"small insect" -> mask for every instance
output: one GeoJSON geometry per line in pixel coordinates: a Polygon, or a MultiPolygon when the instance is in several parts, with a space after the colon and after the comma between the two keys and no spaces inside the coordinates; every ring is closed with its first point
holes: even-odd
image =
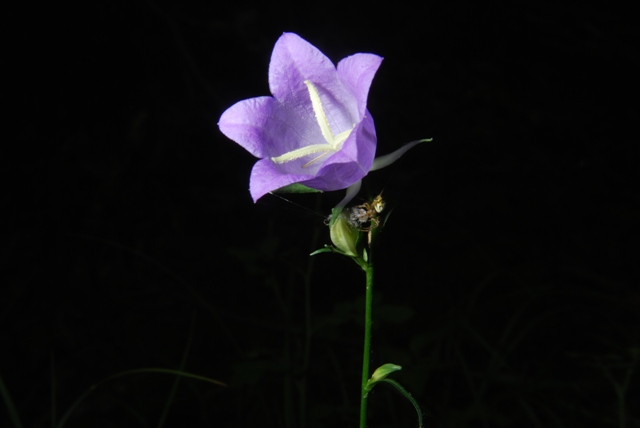
{"type": "Polygon", "coordinates": [[[378,216],[385,208],[385,202],[382,198],[382,193],[378,194],[370,204],[369,202],[350,208],[349,219],[352,225],[356,226],[361,231],[368,232],[368,243],[371,244],[372,230],[379,226],[380,220],[378,216]]]}

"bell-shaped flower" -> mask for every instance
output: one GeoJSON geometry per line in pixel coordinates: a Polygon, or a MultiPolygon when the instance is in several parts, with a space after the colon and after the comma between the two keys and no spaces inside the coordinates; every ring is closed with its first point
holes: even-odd
{"type": "Polygon", "coordinates": [[[360,53],[344,58],[336,66],[319,50],[294,33],[284,33],[277,41],[273,51],[269,68],[269,85],[273,97],[265,96],[240,101],[222,113],[218,126],[224,134],[260,159],[253,167],[250,180],[250,191],[254,201],[269,192],[294,184],[321,191],[330,191],[344,189],[356,184],[371,170],[374,160],[377,139],[373,120],[366,107],[368,92],[373,78],[382,61],[381,57],[372,54],[360,53]]]}

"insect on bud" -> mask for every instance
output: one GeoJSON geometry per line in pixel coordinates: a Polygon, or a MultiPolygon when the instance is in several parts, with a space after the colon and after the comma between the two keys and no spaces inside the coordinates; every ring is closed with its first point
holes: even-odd
{"type": "Polygon", "coordinates": [[[354,257],[358,256],[356,247],[356,243],[358,238],[359,232],[358,228],[353,225],[349,220],[349,216],[343,210],[330,228],[330,237],[332,242],[336,247],[347,255],[354,257]]]}

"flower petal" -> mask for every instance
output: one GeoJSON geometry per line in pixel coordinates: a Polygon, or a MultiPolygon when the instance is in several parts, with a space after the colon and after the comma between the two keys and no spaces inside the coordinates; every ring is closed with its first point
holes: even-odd
{"type": "Polygon", "coordinates": [[[283,102],[307,105],[309,101],[307,90],[303,83],[307,80],[324,87],[335,86],[338,81],[333,63],[318,49],[294,33],[283,33],[276,43],[273,51],[269,68],[269,83],[271,92],[275,98],[283,102]],[[299,102],[293,101],[299,98],[299,102]]]}
{"type": "Polygon", "coordinates": [[[347,140],[345,141],[341,150],[330,157],[318,171],[315,178],[304,183],[306,185],[310,187],[325,191],[340,190],[348,187],[352,184],[361,179],[367,174],[373,162],[376,146],[376,136],[374,123],[368,111],[362,122],[358,124],[347,140]]]}
{"type": "Polygon", "coordinates": [[[273,51],[269,68],[269,83],[271,92],[280,103],[298,111],[298,116],[304,120],[315,119],[315,113],[310,102],[309,93],[305,81],[311,82],[317,90],[332,131],[336,135],[348,130],[361,120],[358,110],[357,98],[346,88],[337,75],[335,66],[326,56],[315,47],[294,33],[284,33],[277,41],[273,51]]]}
{"type": "Polygon", "coordinates": [[[244,100],[235,104],[225,111],[221,117],[218,124],[221,131],[226,136],[242,146],[254,156],[260,158],[268,156],[268,150],[265,150],[265,141],[269,139],[269,131],[273,132],[272,127],[267,127],[277,105],[276,101],[271,97],[265,96],[244,100]]]}
{"type": "Polygon", "coordinates": [[[374,76],[382,62],[383,58],[373,54],[360,53],[345,58],[338,63],[337,70],[338,76],[347,89],[350,91],[357,100],[358,111],[359,117],[363,117],[365,113],[369,89],[374,76]]]}
{"type": "Polygon", "coordinates": [[[312,175],[296,174],[284,174],[279,170],[278,165],[274,164],[270,159],[260,159],[254,166],[251,173],[250,182],[250,192],[254,202],[264,195],[270,192],[291,184],[296,183],[304,184],[304,181],[313,177],[312,175]]]}

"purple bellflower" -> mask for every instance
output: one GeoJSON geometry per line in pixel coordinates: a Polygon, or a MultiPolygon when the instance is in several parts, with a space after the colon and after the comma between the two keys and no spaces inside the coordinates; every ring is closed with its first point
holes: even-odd
{"type": "Polygon", "coordinates": [[[371,170],[380,168],[394,161],[417,142],[407,144],[393,154],[374,160],[377,140],[373,120],[366,107],[368,92],[373,78],[383,59],[375,54],[360,53],[344,58],[336,66],[318,49],[294,33],[284,33],[275,44],[269,68],[269,86],[273,97],[266,96],[247,99],[234,104],[222,114],[218,124],[221,132],[260,159],[253,167],[250,180],[250,192],[254,202],[267,193],[295,184],[319,191],[331,191],[349,188],[348,193],[355,195],[359,189],[361,179],[371,170]]]}

